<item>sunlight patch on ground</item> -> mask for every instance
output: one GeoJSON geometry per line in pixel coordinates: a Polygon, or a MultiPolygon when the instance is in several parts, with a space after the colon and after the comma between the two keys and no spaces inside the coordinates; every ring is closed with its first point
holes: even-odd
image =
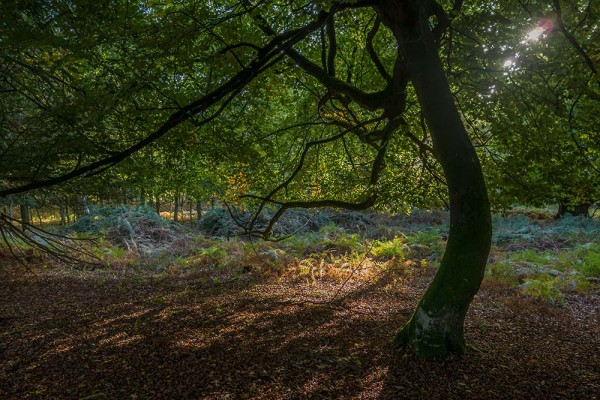
{"type": "Polygon", "coordinates": [[[69,352],[67,351],[72,351],[77,346],[72,345],[68,345],[63,343],[64,344],[60,344],[55,347],[55,351],[58,353],[69,352]]]}
{"type": "Polygon", "coordinates": [[[130,313],[118,315],[114,317],[110,318],[106,318],[89,325],[92,328],[100,328],[112,324],[133,321],[142,317],[149,313],[152,310],[148,308],[144,308],[137,311],[130,313]]]}
{"type": "Polygon", "coordinates": [[[130,335],[124,332],[119,332],[107,338],[102,339],[97,343],[101,346],[105,346],[110,345],[110,346],[119,347],[139,342],[143,339],[143,336],[138,334],[134,335],[130,335]]]}
{"type": "Polygon", "coordinates": [[[215,332],[211,333],[207,333],[205,329],[186,329],[185,331],[180,333],[177,335],[179,338],[173,341],[172,346],[176,348],[190,349],[199,350],[208,348],[212,345],[218,340],[220,336],[215,332]]]}

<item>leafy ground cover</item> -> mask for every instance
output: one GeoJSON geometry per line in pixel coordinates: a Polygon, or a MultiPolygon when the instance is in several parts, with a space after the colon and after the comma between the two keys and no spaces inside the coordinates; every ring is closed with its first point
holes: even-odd
{"type": "Polygon", "coordinates": [[[4,267],[0,284],[0,398],[142,399],[147,398],[265,399],[532,398],[599,398],[600,389],[600,294],[598,289],[600,225],[595,219],[568,218],[557,222],[549,218],[533,219],[521,214],[495,218],[494,244],[487,277],[469,313],[466,329],[470,352],[438,363],[419,360],[403,351],[391,351],[393,335],[408,318],[433,275],[443,249],[446,218],[442,212],[416,212],[409,216],[350,213],[323,213],[310,218],[296,213],[283,229],[304,231],[280,243],[248,242],[235,237],[235,227],[221,217],[195,227],[182,227],[148,215],[148,211],[121,208],[91,216],[74,227],[81,232],[100,232],[106,237],[91,250],[104,257],[104,265],[95,269],[76,269],[54,265],[41,256],[29,260],[33,273],[4,267]],[[215,223],[229,228],[214,231],[215,223]]]}

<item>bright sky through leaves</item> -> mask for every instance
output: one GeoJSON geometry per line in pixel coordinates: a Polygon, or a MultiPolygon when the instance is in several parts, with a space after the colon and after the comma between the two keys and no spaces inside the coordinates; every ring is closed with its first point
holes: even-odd
{"type": "Polygon", "coordinates": [[[545,30],[541,27],[536,27],[536,28],[529,32],[526,40],[531,41],[536,41],[543,35],[544,31],[545,30]]]}
{"type": "MultiPolygon", "coordinates": [[[[526,36],[521,43],[524,44],[531,41],[538,41],[542,35],[549,33],[554,27],[554,23],[550,20],[544,19],[539,21],[538,25],[535,28],[528,32],[526,36]]],[[[512,57],[504,61],[503,68],[509,68],[516,63],[515,57],[512,57]]]]}
{"type": "Polygon", "coordinates": [[[539,24],[533,30],[529,31],[526,37],[523,41],[523,43],[530,41],[537,41],[543,35],[549,32],[553,29],[554,25],[552,21],[547,19],[540,20],[539,24]]]}

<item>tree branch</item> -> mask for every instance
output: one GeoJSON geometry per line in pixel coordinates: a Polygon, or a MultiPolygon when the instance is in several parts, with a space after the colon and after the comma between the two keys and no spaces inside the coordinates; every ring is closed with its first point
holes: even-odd
{"type": "Polygon", "coordinates": [[[59,176],[29,183],[21,186],[0,190],[0,198],[13,194],[22,193],[41,188],[55,185],[83,175],[91,173],[105,166],[114,165],[118,163],[167,134],[170,130],[193,117],[193,116],[206,110],[228,96],[236,93],[250,82],[268,66],[273,59],[277,59],[302,39],[325,23],[327,15],[322,13],[317,20],[312,22],[301,28],[283,33],[273,37],[273,39],[259,51],[256,57],[248,67],[241,70],[228,81],[216,89],[201,98],[187,105],[171,115],[163,125],[140,141],[126,149],[113,155],[78,168],[59,176]]]}
{"type": "MultiPolygon", "coordinates": [[[[368,121],[361,125],[351,127],[331,137],[323,139],[312,141],[305,144],[298,163],[296,167],[292,173],[285,181],[281,183],[265,196],[260,198],[262,200],[248,225],[248,231],[252,232],[255,224],[262,211],[267,203],[268,202],[273,202],[273,198],[280,190],[285,188],[289,185],[302,169],[307,155],[310,149],[315,146],[332,142],[342,138],[347,134],[373,121],[368,121]]],[[[244,195],[239,198],[256,198],[255,196],[244,195]]]]}
{"type": "Polygon", "coordinates": [[[595,78],[600,87],[600,80],[599,76],[598,71],[593,61],[589,56],[585,49],[582,47],[574,36],[567,28],[562,18],[562,11],[561,6],[559,0],[553,0],[553,5],[555,12],[558,25],[562,33],[573,46],[575,49],[584,59],[591,72],[595,78]]]}
{"type": "MultiPolygon", "coordinates": [[[[331,75],[325,70],[297,51],[290,47],[285,52],[295,63],[307,73],[317,79],[323,85],[334,92],[343,94],[347,96],[362,107],[368,110],[373,111],[381,109],[385,100],[385,89],[374,93],[366,93],[352,85],[339,79],[331,75]]],[[[252,15],[258,26],[266,35],[275,36],[276,33],[263,16],[254,12],[252,15]]],[[[320,13],[328,18],[338,10],[343,8],[343,6],[332,6],[330,13],[320,13]]],[[[241,0],[245,6],[250,7],[249,0],[241,0]]]]}
{"type": "Polygon", "coordinates": [[[327,60],[327,71],[331,77],[336,77],[335,68],[335,58],[337,51],[337,44],[336,39],[334,19],[332,14],[328,19],[326,25],[326,29],[329,45],[329,50],[327,60]]]}
{"type": "Polygon", "coordinates": [[[373,44],[373,40],[377,33],[380,27],[381,21],[380,17],[378,15],[375,20],[374,24],[372,28],[369,32],[367,36],[366,49],[370,57],[378,71],[381,75],[387,82],[391,81],[392,77],[386,70],[378,56],[374,48],[373,44]]]}
{"type": "MultiPolygon", "coordinates": [[[[298,201],[280,202],[272,200],[273,195],[291,181],[301,169],[303,164],[304,158],[308,150],[306,145],[300,161],[293,176],[280,185],[268,195],[262,198],[255,196],[249,196],[247,197],[257,198],[262,201],[258,211],[253,218],[248,230],[251,235],[258,235],[264,239],[269,239],[272,231],[275,224],[288,209],[295,208],[313,208],[328,207],[341,208],[358,211],[372,207],[375,203],[378,194],[373,189],[377,185],[381,171],[384,169],[384,163],[389,141],[396,130],[402,122],[400,119],[389,120],[384,129],[384,133],[382,141],[372,165],[369,185],[371,188],[371,193],[362,201],[355,203],[332,199],[309,201],[298,201]],[[264,206],[267,202],[280,205],[280,207],[270,220],[266,228],[261,232],[253,232],[253,225],[264,206]]],[[[332,141],[341,138],[348,132],[346,131],[332,137],[321,141],[311,142],[311,147],[315,142],[332,141]]]]}

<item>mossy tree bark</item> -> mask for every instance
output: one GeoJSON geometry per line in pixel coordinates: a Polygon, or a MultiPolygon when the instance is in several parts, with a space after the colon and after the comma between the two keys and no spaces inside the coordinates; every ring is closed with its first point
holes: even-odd
{"type": "Polygon", "coordinates": [[[432,138],[435,154],[443,169],[449,190],[450,210],[450,226],[447,247],[437,274],[419,303],[413,316],[396,337],[397,345],[409,345],[418,356],[437,358],[445,356],[449,353],[463,353],[465,349],[463,329],[466,312],[483,279],[491,242],[491,216],[487,193],[480,164],[473,146],[469,139],[453,99],[437,50],[437,45],[429,23],[433,1],[405,0],[384,0],[378,11],[384,22],[393,32],[419,100],[432,138]]]}

